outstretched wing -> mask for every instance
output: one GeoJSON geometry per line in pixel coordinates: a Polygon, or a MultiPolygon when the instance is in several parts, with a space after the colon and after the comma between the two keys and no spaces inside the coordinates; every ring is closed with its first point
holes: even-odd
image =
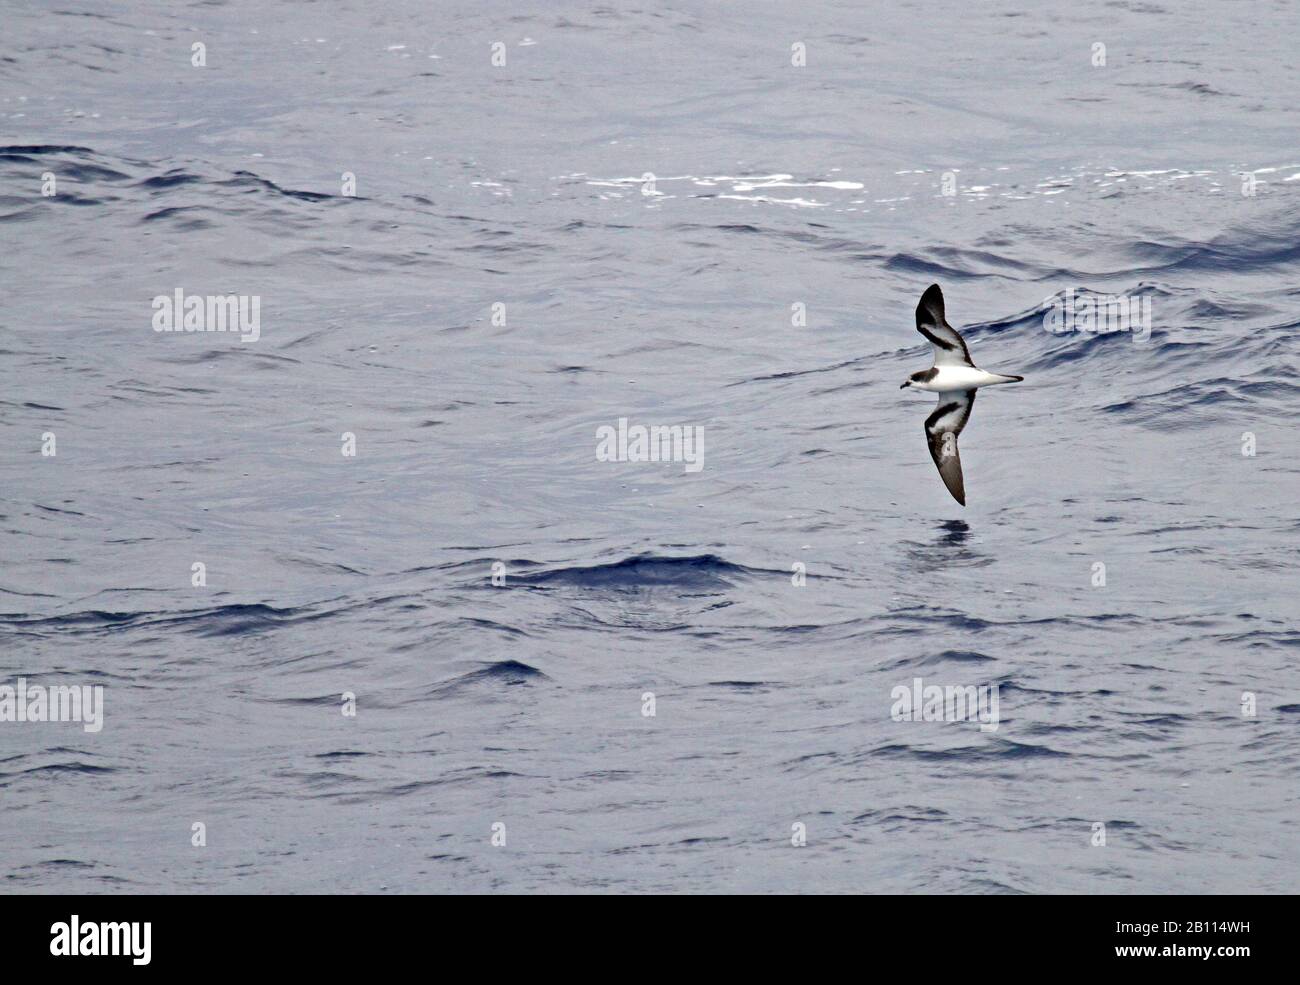
{"type": "Polygon", "coordinates": [[[946,322],[944,300],[941,290],[935,283],[924,292],[916,309],[916,329],[931,342],[934,350],[934,366],[955,365],[973,366],[966,344],[960,333],[946,322]]]}
{"type": "Polygon", "coordinates": [[[959,504],[965,506],[963,477],[957,442],[958,437],[968,421],[973,407],[976,391],[973,389],[940,394],[937,409],[925,420],[925,429],[930,453],[948,490],[959,504]]]}

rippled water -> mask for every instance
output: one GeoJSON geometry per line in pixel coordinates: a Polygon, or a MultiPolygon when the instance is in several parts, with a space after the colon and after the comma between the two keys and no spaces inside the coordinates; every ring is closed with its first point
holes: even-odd
{"type": "Polygon", "coordinates": [[[1070,3],[583,6],[404,2],[389,4],[95,4],[7,10],[0,70],[0,519],[0,681],[103,685],[105,725],[0,722],[0,887],[14,891],[489,891],[1274,892],[1295,888],[1300,751],[1296,550],[1300,151],[1295,145],[1296,5],[1070,3]],[[982,367],[1027,377],[984,394],[962,439],[968,508],[951,501],[928,457],[921,426],[934,401],[897,385],[931,360],[911,310],[934,281],[982,367]],[[260,297],[260,337],[153,332],[151,299],[176,292],[260,297]],[[619,422],[703,427],[704,467],[596,461],[597,429],[619,422]],[[1044,302],[1070,292],[1150,299],[1151,336],[1046,333],[1044,302]],[[891,690],[913,682],[999,687],[1001,723],[894,721],[891,690]]]}

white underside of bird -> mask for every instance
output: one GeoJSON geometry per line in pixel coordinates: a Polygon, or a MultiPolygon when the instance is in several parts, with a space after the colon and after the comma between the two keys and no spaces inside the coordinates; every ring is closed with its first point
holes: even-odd
{"type": "Polygon", "coordinates": [[[973,367],[947,365],[935,367],[938,371],[933,378],[922,382],[911,382],[909,387],[937,393],[944,393],[974,389],[984,386],[1016,382],[1020,381],[1020,377],[995,374],[973,367]]]}

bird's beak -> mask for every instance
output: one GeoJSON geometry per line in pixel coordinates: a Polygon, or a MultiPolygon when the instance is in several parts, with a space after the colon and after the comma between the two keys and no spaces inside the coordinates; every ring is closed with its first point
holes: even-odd
{"type": "Polygon", "coordinates": [[[901,390],[910,386],[911,381],[909,380],[910,381],[905,381],[900,387],[901,390]]]}

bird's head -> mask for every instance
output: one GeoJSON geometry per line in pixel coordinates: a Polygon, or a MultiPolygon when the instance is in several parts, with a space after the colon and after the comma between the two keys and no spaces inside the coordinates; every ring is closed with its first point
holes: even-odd
{"type": "Polygon", "coordinates": [[[924,383],[932,379],[938,370],[933,368],[929,370],[919,371],[910,374],[908,378],[902,383],[900,389],[906,388],[924,383]]]}
{"type": "Polygon", "coordinates": [[[922,382],[926,377],[926,373],[923,371],[913,373],[901,384],[900,389],[908,388],[914,384],[922,382]]]}

